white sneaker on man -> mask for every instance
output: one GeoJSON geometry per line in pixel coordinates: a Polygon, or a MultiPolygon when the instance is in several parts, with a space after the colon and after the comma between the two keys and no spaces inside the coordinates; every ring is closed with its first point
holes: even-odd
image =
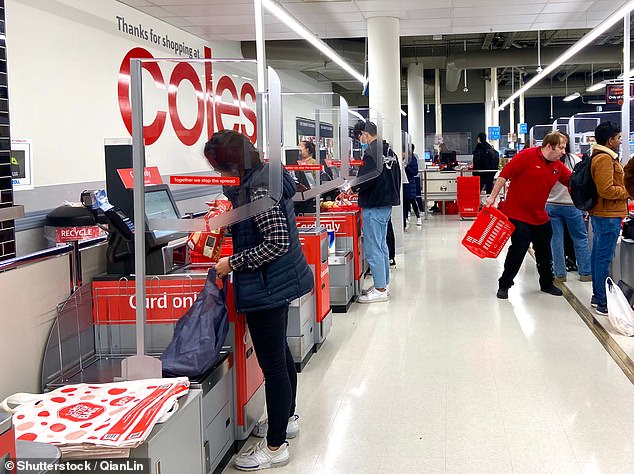
{"type": "Polygon", "coordinates": [[[357,302],[362,304],[388,301],[389,295],[387,288],[385,291],[380,291],[373,287],[364,295],[360,295],[357,299],[357,302]]]}
{"type": "MultiPolygon", "coordinates": [[[[299,433],[299,420],[300,416],[296,414],[289,418],[287,426],[286,435],[287,439],[291,439],[296,437],[299,433]]],[[[257,437],[262,438],[266,437],[268,430],[268,419],[257,422],[251,435],[257,437]]]]}
{"type": "MultiPolygon", "coordinates": [[[[375,288],[374,286],[370,286],[368,289],[364,290],[361,291],[361,295],[367,295],[368,293],[369,292],[375,288]]],[[[390,296],[389,285],[390,284],[386,284],[386,291],[388,296],[390,296]]]]}
{"type": "Polygon", "coordinates": [[[422,226],[422,217],[418,217],[416,221],[416,225],[418,226],[422,226]]]}
{"type": "Polygon", "coordinates": [[[289,443],[286,441],[275,451],[270,450],[267,445],[266,440],[262,440],[252,446],[246,451],[235,458],[234,465],[237,469],[245,471],[251,471],[284,466],[289,463],[289,443]]]}

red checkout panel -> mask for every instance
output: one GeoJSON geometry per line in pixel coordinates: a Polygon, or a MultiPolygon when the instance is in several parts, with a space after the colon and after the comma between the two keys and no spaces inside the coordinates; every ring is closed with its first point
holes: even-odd
{"type": "Polygon", "coordinates": [[[0,413],[0,467],[1,465],[0,472],[8,474],[15,474],[17,471],[15,465],[12,466],[7,462],[16,459],[15,435],[12,425],[12,419],[10,414],[0,413]]]}
{"type": "MultiPolygon", "coordinates": [[[[236,393],[235,398],[236,440],[244,440],[249,437],[255,425],[261,416],[263,409],[265,397],[264,390],[264,378],[258,362],[250,335],[245,315],[236,312],[233,287],[230,281],[227,290],[227,304],[230,326],[227,342],[234,348],[236,370],[234,371],[235,377],[234,386],[236,393]]],[[[225,236],[221,250],[221,256],[230,256],[232,252],[232,239],[225,236]]]]}
{"type": "MultiPolygon", "coordinates": [[[[320,224],[335,233],[335,250],[328,255],[330,271],[330,301],[333,312],[346,312],[351,303],[360,292],[364,272],[363,247],[361,232],[361,213],[357,211],[345,211],[341,212],[329,212],[320,214],[320,224]]],[[[314,215],[303,215],[297,217],[298,227],[311,227],[315,225],[316,219],[314,215]]]]}
{"type": "MultiPolygon", "coordinates": [[[[244,440],[249,436],[264,410],[264,393],[263,376],[257,360],[244,315],[236,313],[232,286],[230,282],[227,288],[227,306],[229,322],[229,331],[225,344],[230,346],[234,355],[233,388],[234,398],[233,402],[235,425],[235,440],[244,440]]],[[[201,291],[206,280],[208,267],[202,265],[182,274],[149,277],[146,281],[146,324],[145,328],[146,352],[150,354],[162,352],[172,338],[174,324],[191,306],[201,291]]],[[[99,353],[113,355],[129,353],[135,349],[136,339],[135,323],[136,319],[135,283],[133,277],[122,279],[94,279],[93,284],[93,315],[96,328],[96,347],[99,353]]]]}

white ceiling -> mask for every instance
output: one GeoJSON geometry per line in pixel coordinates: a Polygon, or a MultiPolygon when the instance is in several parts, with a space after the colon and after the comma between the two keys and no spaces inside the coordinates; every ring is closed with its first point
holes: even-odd
{"type": "MultiPolygon", "coordinates": [[[[621,0],[447,0],[443,1],[433,0],[281,0],[280,3],[315,34],[322,38],[353,38],[366,36],[366,19],[375,16],[399,16],[401,36],[411,36],[441,34],[453,34],[586,28],[593,28],[625,2],[621,0]]],[[[255,39],[253,5],[253,0],[119,0],[121,2],[209,41],[228,40],[246,41],[255,39]]],[[[298,39],[297,35],[269,14],[265,14],[265,39],[271,40],[298,39]]]]}

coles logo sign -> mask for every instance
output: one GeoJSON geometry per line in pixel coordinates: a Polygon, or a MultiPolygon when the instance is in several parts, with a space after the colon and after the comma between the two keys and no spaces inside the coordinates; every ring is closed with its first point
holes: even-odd
{"type": "MultiPolygon", "coordinates": [[[[158,90],[167,90],[167,102],[157,106],[154,117],[147,117],[146,122],[152,120],[150,124],[144,126],[145,145],[151,145],[159,139],[167,126],[171,126],[179,141],[188,147],[198,142],[204,131],[207,139],[217,130],[230,129],[243,133],[255,144],[257,137],[257,121],[255,110],[246,104],[256,102],[256,92],[252,84],[246,82],[240,86],[240,91],[232,79],[227,74],[214,79],[211,62],[204,63],[204,79],[200,76],[191,64],[184,62],[177,63],[169,77],[165,77],[158,63],[146,62],[141,65],[152,77],[158,90]],[[197,110],[196,120],[191,128],[187,128],[182,123],[177,106],[177,98],[179,86],[184,81],[188,81],[196,92],[197,110]],[[228,92],[233,102],[223,102],[222,97],[228,92]],[[251,124],[252,133],[248,134],[247,121],[251,124]]],[[[118,79],[118,99],[121,116],[128,131],[132,135],[132,115],[130,97],[130,58],[153,58],[152,54],[142,47],[135,47],[126,54],[121,64],[118,79]]],[[[212,52],[209,47],[204,47],[204,58],[212,59],[212,52]]]]}

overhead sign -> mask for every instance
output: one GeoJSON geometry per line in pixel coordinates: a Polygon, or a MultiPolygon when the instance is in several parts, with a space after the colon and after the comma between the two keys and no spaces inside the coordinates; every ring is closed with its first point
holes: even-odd
{"type": "Polygon", "coordinates": [[[499,140],[500,138],[500,129],[502,129],[498,126],[490,126],[492,127],[488,127],[488,136],[489,140],[499,140]]]}
{"type": "MultiPolygon", "coordinates": [[[[606,104],[613,104],[622,105],[623,103],[624,88],[622,84],[608,84],[605,90],[606,104]]],[[[634,97],[634,83],[630,83],[630,97],[634,97]]]]}
{"type": "Polygon", "coordinates": [[[527,134],[528,132],[528,127],[527,123],[519,123],[518,126],[518,134],[527,134]]]}
{"type": "MultiPolygon", "coordinates": [[[[316,136],[315,129],[315,121],[311,119],[301,118],[297,118],[296,120],[297,136],[308,136],[312,137],[316,136]]],[[[320,122],[320,138],[333,138],[333,125],[325,122],[320,122]]]]}

